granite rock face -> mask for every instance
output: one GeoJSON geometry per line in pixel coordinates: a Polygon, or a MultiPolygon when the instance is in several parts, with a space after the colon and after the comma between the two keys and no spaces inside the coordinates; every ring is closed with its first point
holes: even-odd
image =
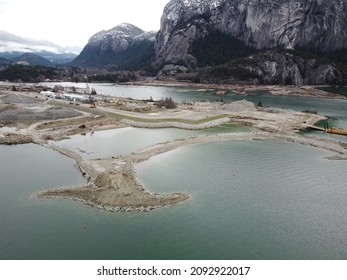
{"type": "Polygon", "coordinates": [[[257,83],[268,84],[275,84],[294,85],[298,86],[307,85],[334,84],[339,83],[342,77],[339,71],[332,65],[323,63],[313,58],[304,58],[289,52],[272,50],[259,53],[244,59],[243,62],[235,66],[240,68],[250,73],[250,77],[254,77],[257,83]]]}
{"type": "Polygon", "coordinates": [[[221,31],[242,41],[245,45],[260,49],[264,49],[277,47],[289,49],[302,49],[327,52],[347,47],[347,0],[215,0],[211,1],[203,0],[172,0],[166,5],[161,21],[161,28],[156,38],[155,46],[156,52],[156,65],[160,67],[169,64],[186,66],[193,69],[197,63],[196,59],[189,51],[189,47],[194,40],[202,38],[215,30],[221,31]]]}

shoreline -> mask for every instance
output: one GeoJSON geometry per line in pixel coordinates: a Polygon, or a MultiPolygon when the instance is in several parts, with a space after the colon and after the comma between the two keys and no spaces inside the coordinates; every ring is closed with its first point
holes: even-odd
{"type": "Polygon", "coordinates": [[[148,192],[145,188],[134,170],[134,165],[141,162],[146,161],[155,156],[184,147],[195,145],[201,145],[212,142],[233,141],[258,141],[275,140],[309,146],[328,151],[335,155],[324,158],[330,160],[347,160],[347,149],[339,144],[331,140],[313,139],[293,134],[286,134],[257,131],[249,132],[227,133],[215,135],[202,135],[155,144],[142,150],[124,157],[95,160],[85,160],[78,155],[76,156],[64,154],[75,160],[82,173],[87,172],[92,175],[90,168],[98,173],[98,170],[103,172],[94,179],[90,179],[95,183],[90,183],[82,187],[62,188],[40,192],[36,197],[41,198],[70,199],[80,202],[86,205],[112,212],[147,211],[165,207],[170,207],[183,202],[189,199],[190,195],[186,193],[174,193],[166,195],[148,192]],[[116,200],[106,202],[102,200],[104,195],[111,196],[117,196],[116,200]],[[116,172],[108,172],[105,167],[111,165],[112,169],[116,166],[120,169],[116,172]],[[127,174],[127,186],[117,184],[124,181],[124,174],[127,174]],[[103,182],[98,185],[98,181],[113,181],[112,184],[103,182]],[[96,192],[102,197],[98,199],[94,197],[96,192]],[[126,202],[121,200],[126,197],[126,202]],[[97,165],[96,166],[96,162],[101,162],[97,165]],[[105,170],[101,170],[104,166],[105,170]]]}
{"type": "MultiPolygon", "coordinates": [[[[340,144],[336,141],[319,138],[315,139],[299,135],[295,133],[304,129],[320,120],[327,118],[316,114],[273,108],[259,108],[250,102],[243,100],[224,105],[213,103],[196,104],[193,110],[180,109],[175,111],[165,111],[159,116],[154,116],[146,122],[147,115],[136,113],[127,113],[128,118],[119,118],[118,111],[107,108],[99,107],[97,111],[89,110],[83,104],[73,109],[81,113],[81,117],[46,121],[37,121],[22,129],[19,121],[15,127],[20,130],[18,134],[14,133],[1,138],[14,143],[22,138],[60,153],[74,160],[82,175],[86,178],[88,183],[79,187],[68,187],[43,191],[34,196],[40,199],[46,198],[65,199],[71,199],[93,207],[113,212],[136,211],[148,211],[164,207],[168,207],[182,203],[190,198],[189,194],[184,192],[164,194],[152,193],[148,192],[137,176],[134,165],[160,154],[183,147],[221,141],[263,141],[271,139],[290,142],[320,148],[335,153],[330,159],[347,160],[347,146],[340,144]],[[70,135],[117,127],[129,126],[158,128],[163,127],[178,127],[182,129],[203,129],[231,122],[235,122],[249,125],[258,130],[250,132],[240,132],[204,135],[195,136],[156,144],[126,156],[115,157],[89,160],[77,153],[47,141],[56,140],[70,135]],[[107,117],[107,113],[117,113],[117,118],[107,117]],[[209,122],[212,116],[224,116],[209,122]],[[135,119],[141,119],[141,121],[129,120],[129,116],[135,119]],[[187,120],[187,122],[171,121],[176,120],[187,120]],[[160,122],[154,121],[160,117],[160,122]],[[100,117],[100,113],[105,115],[100,117]]],[[[48,103],[44,102],[35,104],[44,106],[48,103]]],[[[15,93],[23,96],[28,96],[24,93],[15,93]]],[[[64,106],[63,102],[56,103],[64,106]]]]}
{"type": "Polygon", "coordinates": [[[66,187],[39,192],[36,196],[41,199],[47,198],[70,199],[81,202],[86,205],[113,212],[148,211],[160,208],[173,206],[186,200],[190,197],[188,193],[177,193],[161,194],[148,192],[139,179],[134,169],[133,163],[125,157],[116,157],[105,159],[97,159],[89,160],[85,159],[78,154],[69,150],[55,145],[43,144],[43,146],[51,149],[75,160],[77,167],[85,177],[87,177],[89,182],[85,185],[81,187],[66,187]]]}
{"type": "MultiPolygon", "coordinates": [[[[324,159],[330,160],[347,160],[347,149],[332,140],[312,139],[297,135],[272,133],[268,132],[249,132],[229,133],[214,135],[203,135],[181,139],[174,140],[169,142],[159,143],[127,156],[118,158],[103,159],[102,167],[112,162],[121,165],[126,162],[131,171],[130,181],[136,184],[130,188],[133,193],[123,193],[124,189],[114,190],[107,186],[103,194],[107,193],[108,196],[113,195],[131,197],[136,200],[130,199],[124,204],[115,201],[110,204],[103,201],[91,199],[90,193],[97,192],[97,188],[104,188],[103,184],[96,187],[92,183],[82,187],[62,188],[40,192],[37,197],[41,199],[71,199],[89,206],[112,212],[127,212],[134,211],[147,212],[156,209],[170,207],[182,203],[190,198],[190,195],[186,193],[174,193],[166,195],[153,193],[148,192],[145,188],[134,170],[134,165],[141,162],[146,161],[155,156],[184,147],[215,142],[230,141],[258,141],[275,140],[303,145],[325,150],[335,154],[324,159]],[[137,204],[140,195],[133,192],[135,188],[141,193],[149,198],[154,198],[151,205],[140,203],[142,205],[134,205],[134,200],[137,204]]],[[[123,169],[115,173],[111,174],[111,178],[117,177],[118,182],[122,180],[119,176],[125,172],[123,169]]],[[[82,172],[87,170],[85,163],[81,164],[74,158],[79,167],[82,172]]],[[[105,174],[106,178],[109,179],[108,174],[105,174]]],[[[98,160],[92,160],[90,162],[100,161],[98,160]]]]}
{"type": "Polygon", "coordinates": [[[254,85],[242,84],[238,85],[226,84],[204,84],[188,82],[177,81],[155,80],[149,81],[140,81],[125,83],[120,85],[146,86],[161,87],[172,87],[176,88],[185,87],[189,87],[197,89],[201,91],[211,91],[215,90],[218,92],[224,92],[224,94],[217,94],[221,96],[226,95],[230,91],[235,91],[236,95],[243,96],[253,95],[253,92],[258,91],[264,91],[268,93],[266,94],[273,95],[289,96],[302,97],[320,98],[327,99],[339,99],[346,100],[347,98],[346,96],[339,94],[325,91],[318,89],[324,87],[332,87],[328,85],[306,86],[288,86],[266,85],[254,85]]]}

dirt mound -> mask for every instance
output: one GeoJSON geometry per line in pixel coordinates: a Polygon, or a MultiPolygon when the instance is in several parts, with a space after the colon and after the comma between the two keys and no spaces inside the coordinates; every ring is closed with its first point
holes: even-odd
{"type": "Polygon", "coordinates": [[[224,109],[231,112],[238,112],[251,111],[255,111],[257,110],[254,104],[253,103],[246,100],[239,100],[241,101],[236,101],[229,104],[225,105],[224,109]]]}

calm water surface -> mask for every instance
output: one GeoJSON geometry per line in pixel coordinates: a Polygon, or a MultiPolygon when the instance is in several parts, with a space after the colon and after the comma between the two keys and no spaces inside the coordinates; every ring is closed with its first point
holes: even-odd
{"type": "MultiPolygon", "coordinates": [[[[185,191],[191,194],[190,200],[175,207],[157,210],[149,213],[109,213],[67,200],[39,200],[32,198],[32,194],[47,189],[63,186],[79,186],[85,183],[73,160],[38,145],[0,146],[0,259],[343,259],[347,259],[347,161],[330,161],[323,158],[332,154],[319,149],[278,141],[233,141],[199,145],[180,149],[157,156],[135,166],[140,178],[151,192],[170,192],[185,191]],[[87,224],[87,231],[82,227],[87,224]]],[[[87,157],[98,157],[129,154],[148,145],[203,133],[173,129],[144,130],[132,128],[127,128],[83,136],[75,136],[59,143],[83,153],[87,157]]],[[[328,121],[337,126],[347,128],[347,101],[306,98],[279,97],[260,94],[246,98],[255,103],[262,101],[263,105],[298,110],[315,110],[332,118],[328,121]]],[[[166,95],[174,97],[174,92],[186,100],[199,100],[203,98],[218,98],[210,93],[186,92],[175,89],[144,87],[135,90],[127,86],[123,92],[124,96],[131,91],[146,98],[166,95]]],[[[207,133],[238,131],[245,128],[226,126],[212,130],[207,133]]],[[[245,98],[237,96],[226,95],[231,100],[245,98]]],[[[342,141],[346,141],[346,137],[338,137],[342,141]]]]}
{"type": "Polygon", "coordinates": [[[129,155],[131,153],[155,144],[173,140],[205,134],[209,134],[233,132],[246,132],[254,130],[250,127],[236,124],[228,124],[217,127],[201,130],[185,130],[172,128],[154,129],[135,128],[129,127],[97,132],[93,134],[81,135],[76,135],[68,139],[57,142],[52,142],[58,145],[75,151],[82,154],[86,158],[94,158],[129,155]]]}
{"type": "Polygon", "coordinates": [[[183,257],[203,258],[208,255],[213,258],[262,259],[314,259],[347,258],[347,223],[346,217],[347,185],[346,162],[330,161],[321,158],[327,154],[319,150],[298,145],[272,141],[250,142],[225,142],[201,145],[191,148],[185,148],[156,157],[147,162],[138,165],[137,170],[144,182],[154,191],[163,192],[177,189],[181,191],[188,190],[192,195],[191,201],[181,207],[182,215],[177,222],[180,226],[184,222],[184,240],[189,252],[183,257]],[[162,174],[159,178],[153,174],[162,174]]]}
{"type": "Polygon", "coordinates": [[[330,154],[317,149],[293,144],[271,141],[236,141],[200,145],[181,149],[160,155],[136,166],[140,178],[151,191],[165,192],[188,191],[192,198],[187,202],[171,208],[161,209],[148,213],[109,213],[70,201],[50,200],[38,200],[31,198],[31,194],[46,189],[60,186],[81,185],[84,181],[71,160],[40,146],[28,145],[9,147],[0,146],[1,157],[0,168],[1,183],[0,194],[0,259],[347,259],[347,184],[346,163],[342,161],[329,161],[321,158],[330,154]],[[82,229],[87,224],[87,230],[82,229]]]}

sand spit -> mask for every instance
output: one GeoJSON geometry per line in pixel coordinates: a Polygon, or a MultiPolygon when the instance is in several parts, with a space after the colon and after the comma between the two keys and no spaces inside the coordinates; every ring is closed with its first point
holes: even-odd
{"type": "Polygon", "coordinates": [[[186,146],[193,145],[224,141],[258,141],[274,139],[275,140],[291,142],[303,145],[306,145],[326,150],[338,154],[335,156],[330,158],[347,159],[347,149],[340,143],[331,140],[313,139],[294,134],[273,133],[269,132],[255,131],[254,132],[250,132],[228,133],[212,135],[202,135],[156,144],[128,156],[128,158],[131,162],[138,163],[145,161],[154,156],[186,146]]]}
{"type": "Polygon", "coordinates": [[[182,147],[192,145],[223,141],[259,141],[271,139],[296,143],[315,147],[327,150],[338,154],[328,159],[347,159],[347,150],[341,145],[333,141],[312,139],[292,134],[284,134],[265,132],[246,132],[242,133],[229,133],[214,135],[203,135],[161,143],[157,144],[125,157],[117,157],[105,159],[87,160],[72,152],[58,147],[52,148],[75,159],[82,173],[87,176],[90,183],[83,187],[65,188],[54,190],[50,190],[38,194],[38,198],[66,198],[75,200],[91,206],[110,211],[147,211],[162,207],[172,206],[189,199],[189,194],[185,193],[158,194],[147,192],[134,171],[134,164],[147,160],[154,156],[182,147]]]}
{"type": "Polygon", "coordinates": [[[36,196],[40,198],[48,198],[71,199],[78,201],[91,206],[109,211],[147,211],[162,207],[171,206],[189,199],[189,194],[185,193],[175,193],[165,194],[151,193],[147,191],[139,180],[134,170],[132,162],[125,158],[115,158],[88,160],[84,159],[78,154],[66,149],[57,146],[47,145],[52,149],[74,159],[82,173],[88,179],[88,184],[82,187],[64,188],[42,192],[36,196]]]}
{"type": "MultiPolygon", "coordinates": [[[[63,119],[45,120],[25,124],[21,121],[10,121],[6,119],[0,122],[1,128],[0,143],[13,144],[32,142],[49,148],[73,159],[87,182],[85,186],[55,189],[42,192],[36,195],[39,198],[72,199],[94,207],[109,211],[147,211],[158,208],[171,206],[189,199],[189,193],[174,193],[164,194],[150,193],[139,180],[133,166],[154,156],[182,147],[220,141],[259,141],[271,139],[292,142],[324,149],[335,153],[328,159],[347,159],[347,145],[338,141],[302,136],[294,132],[307,128],[326,117],[315,114],[289,111],[271,108],[258,108],[249,102],[244,100],[226,104],[217,102],[189,105],[190,109],[182,107],[174,111],[160,111],[160,117],[130,112],[124,113],[120,111],[99,106],[97,110],[91,109],[86,105],[75,106],[54,100],[54,104],[72,109],[80,116],[68,116],[63,119]],[[50,139],[60,139],[72,134],[83,133],[115,127],[123,126],[124,124],[143,127],[178,127],[184,129],[201,129],[222,124],[228,122],[238,122],[250,125],[259,130],[251,132],[203,135],[159,143],[127,156],[88,160],[77,153],[54,144],[50,139]],[[116,114],[117,118],[108,117],[111,112],[116,114]]],[[[19,106],[32,106],[24,104],[19,92],[12,98],[7,92],[5,101],[17,101],[19,103],[2,105],[3,113],[19,106]]],[[[35,104],[39,109],[46,109],[48,105],[45,99],[38,97],[35,104]]],[[[63,107],[62,113],[66,112],[63,107]]]]}

